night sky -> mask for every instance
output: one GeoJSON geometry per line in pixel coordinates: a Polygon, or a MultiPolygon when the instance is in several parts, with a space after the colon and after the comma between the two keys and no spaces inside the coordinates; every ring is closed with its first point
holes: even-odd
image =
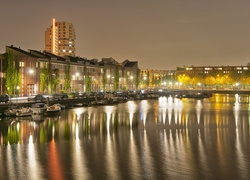
{"type": "Polygon", "coordinates": [[[90,59],[96,58],[100,60],[103,58],[112,57],[119,62],[128,59],[132,61],[138,61],[140,69],[174,70],[177,66],[222,65],[247,65],[250,61],[250,0],[21,0],[2,0],[0,4],[0,53],[4,53],[6,45],[13,45],[25,49],[44,50],[44,34],[46,29],[51,26],[53,17],[58,21],[67,21],[73,23],[76,31],[76,55],[90,59]]]}

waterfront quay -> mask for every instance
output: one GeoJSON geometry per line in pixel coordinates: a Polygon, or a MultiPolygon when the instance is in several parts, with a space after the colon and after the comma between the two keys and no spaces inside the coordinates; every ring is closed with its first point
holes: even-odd
{"type": "MultiPolygon", "coordinates": [[[[214,90],[194,89],[190,90],[182,89],[170,89],[168,90],[164,90],[155,92],[147,93],[135,94],[130,96],[130,100],[150,99],[153,97],[149,95],[154,95],[154,97],[168,97],[170,96],[175,97],[176,95],[185,94],[197,94],[202,93],[219,94],[250,94],[250,90],[214,90]]],[[[97,98],[93,96],[85,98],[73,98],[58,100],[48,100],[44,103],[48,103],[46,104],[51,105],[58,103],[65,106],[67,108],[71,108],[77,105],[83,104],[81,105],[83,106],[90,106],[92,102],[96,100],[96,99],[100,100],[104,98],[103,97],[99,97],[97,98]]],[[[6,103],[0,103],[0,112],[2,112],[12,106],[21,107],[29,107],[38,102],[30,101],[24,101],[20,102],[16,100],[16,101],[12,99],[10,102],[6,103]]]]}

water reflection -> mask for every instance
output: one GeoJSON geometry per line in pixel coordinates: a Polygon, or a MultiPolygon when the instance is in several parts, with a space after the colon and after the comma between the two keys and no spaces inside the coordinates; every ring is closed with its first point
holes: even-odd
{"type": "Polygon", "coordinates": [[[216,178],[229,179],[233,178],[245,179],[250,178],[248,170],[250,166],[249,124],[250,120],[249,109],[249,95],[215,95],[211,98],[199,100],[193,99],[178,99],[171,97],[162,97],[157,100],[132,101],[114,106],[80,107],[63,111],[62,115],[55,117],[41,117],[42,120],[24,119],[10,118],[0,120],[0,154],[2,165],[0,169],[0,178],[7,177],[13,179],[24,178],[24,171],[29,179],[49,178],[54,179],[118,179],[125,176],[129,179],[184,179],[192,177],[191,179],[200,179],[205,177],[209,179],[216,178]]]}

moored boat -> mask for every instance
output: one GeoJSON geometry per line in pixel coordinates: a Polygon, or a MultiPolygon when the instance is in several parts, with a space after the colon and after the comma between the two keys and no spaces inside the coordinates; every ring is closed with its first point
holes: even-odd
{"type": "Polygon", "coordinates": [[[53,104],[55,105],[49,106],[47,107],[46,111],[46,115],[50,116],[51,115],[59,115],[61,112],[61,107],[57,104],[53,104]]]}
{"type": "Polygon", "coordinates": [[[47,105],[44,103],[37,103],[33,105],[30,109],[31,109],[33,114],[44,114],[47,108],[47,105]]]}
{"type": "Polygon", "coordinates": [[[32,110],[28,107],[23,107],[19,109],[16,111],[16,116],[18,117],[31,116],[32,114],[32,110]]]}
{"type": "Polygon", "coordinates": [[[15,107],[9,107],[8,109],[4,110],[3,115],[3,116],[7,117],[11,117],[16,116],[17,108],[15,107]]]}

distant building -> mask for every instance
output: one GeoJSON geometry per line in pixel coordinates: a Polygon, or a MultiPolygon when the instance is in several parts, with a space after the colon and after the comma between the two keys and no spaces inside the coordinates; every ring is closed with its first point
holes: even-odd
{"type": "Polygon", "coordinates": [[[233,72],[234,73],[241,74],[245,71],[246,71],[250,70],[249,64],[246,66],[191,66],[177,67],[176,73],[177,75],[182,74],[194,74],[192,75],[199,74],[210,74],[215,73],[228,74],[233,72]]]}
{"type": "Polygon", "coordinates": [[[63,21],[64,22],[56,22],[54,18],[53,21],[52,26],[45,31],[45,51],[48,52],[52,53],[59,56],[75,56],[76,48],[76,36],[74,27],[72,23],[63,21]]]}

